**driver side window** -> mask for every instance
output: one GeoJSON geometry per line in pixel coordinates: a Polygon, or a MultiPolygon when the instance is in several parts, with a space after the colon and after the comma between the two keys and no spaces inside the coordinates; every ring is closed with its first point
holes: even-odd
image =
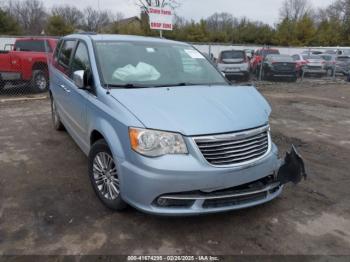
{"type": "Polygon", "coordinates": [[[72,60],[71,69],[71,74],[72,74],[76,71],[82,70],[85,71],[89,72],[91,67],[90,68],[90,63],[89,56],[87,48],[85,44],[81,42],[79,42],[79,43],[73,58],[72,60]]]}
{"type": "MultiPolygon", "coordinates": [[[[85,72],[87,78],[87,82],[92,85],[93,81],[90,62],[89,55],[87,47],[83,42],[79,42],[73,57],[72,59],[70,73],[70,78],[73,78],[73,74],[77,71],[81,71],[81,70],[85,72]]],[[[93,91],[92,86],[87,90],[93,91]]]]}

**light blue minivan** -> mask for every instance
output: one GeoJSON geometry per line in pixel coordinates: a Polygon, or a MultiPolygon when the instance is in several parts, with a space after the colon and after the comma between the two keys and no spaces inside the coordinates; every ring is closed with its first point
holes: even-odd
{"type": "Polygon", "coordinates": [[[108,207],[115,210],[123,210],[128,204],[147,213],[163,215],[190,215],[220,212],[250,207],[270,201],[280,195],[284,184],[291,182],[297,183],[306,176],[303,160],[293,147],[284,160],[279,160],[277,149],[271,139],[269,121],[271,110],[269,105],[255,87],[232,86],[209,60],[189,44],[161,39],[134,36],[77,34],[64,37],[59,41],[50,66],[50,92],[53,123],[56,130],[66,130],[88,157],[88,170],[91,183],[99,199],[108,207]]]}

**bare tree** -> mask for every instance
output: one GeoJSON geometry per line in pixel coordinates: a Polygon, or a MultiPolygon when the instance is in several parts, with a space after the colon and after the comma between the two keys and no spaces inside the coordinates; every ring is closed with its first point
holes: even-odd
{"type": "Polygon", "coordinates": [[[42,1],[38,0],[26,0],[22,1],[18,0],[9,0],[5,6],[5,10],[9,12],[17,21],[21,26],[26,34],[38,35],[42,32],[45,26],[47,15],[42,1]]]}
{"type": "Polygon", "coordinates": [[[312,7],[309,1],[310,0],[284,0],[283,4],[280,10],[280,14],[281,20],[286,19],[296,21],[303,17],[306,14],[310,14],[312,7]]]}
{"type": "Polygon", "coordinates": [[[51,14],[54,16],[59,16],[63,18],[67,23],[76,28],[80,26],[84,23],[84,14],[77,8],[69,5],[66,5],[62,6],[54,6],[51,10],[51,14]]]}
{"type": "Polygon", "coordinates": [[[181,3],[180,0],[137,0],[136,4],[142,8],[142,10],[146,10],[147,11],[149,6],[160,7],[169,7],[174,10],[180,7],[181,3]]]}
{"type": "Polygon", "coordinates": [[[215,13],[206,19],[206,22],[209,30],[218,32],[219,31],[225,31],[232,30],[232,29],[237,23],[236,19],[231,14],[227,13],[215,13]]]}
{"type": "Polygon", "coordinates": [[[114,13],[112,17],[113,21],[113,22],[117,22],[125,18],[124,14],[121,12],[116,12],[115,15],[114,13]]]}
{"type": "Polygon", "coordinates": [[[88,31],[98,32],[102,29],[107,26],[112,22],[114,21],[114,17],[112,13],[108,11],[98,11],[92,8],[93,7],[89,7],[85,9],[84,8],[85,18],[84,29],[88,31]]]}
{"type": "Polygon", "coordinates": [[[348,21],[346,20],[350,19],[350,0],[338,0],[334,2],[325,10],[325,11],[328,17],[328,18],[337,19],[343,22],[348,21]]]}

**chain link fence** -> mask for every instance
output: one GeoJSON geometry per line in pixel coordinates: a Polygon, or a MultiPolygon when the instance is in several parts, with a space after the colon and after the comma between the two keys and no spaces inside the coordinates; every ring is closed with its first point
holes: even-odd
{"type": "Polygon", "coordinates": [[[241,83],[257,83],[261,82],[268,83],[292,82],[296,83],[309,82],[321,83],[346,82],[350,82],[350,47],[279,47],[248,45],[233,45],[205,43],[204,44],[192,43],[195,47],[211,60],[227,77],[230,81],[241,83]],[[280,54],[288,56],[291,62],[295,63],[296,67],[289,69],[290,76],[282,76],[289,70],[286,67],[287,60],[274,62],[268,61],[268,56],[263,53],[267,50],[272,50],[276,51],[280,54]],[[238,51],[245,52],[247,60],[242,63],[233,61],[223,62],[221,58],[222,54],[228,51],[238,51]],[[245,69],[243,63],[249,64],[245,69]],[[231,73],[231,69],[233,71],[237,70],[238,72],[231,73]],[[249,77],[246,77],[246,70],[249,77]],[[255,57],[260,56],[260,60],[255,57]],[[294,70],[295,75],[291,74],[294,70]]]}

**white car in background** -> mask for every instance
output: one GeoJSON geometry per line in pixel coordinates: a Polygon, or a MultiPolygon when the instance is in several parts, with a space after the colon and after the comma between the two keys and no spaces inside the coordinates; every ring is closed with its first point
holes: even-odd
{"type": "Polygon", "coordinates": [[[327,66],[326,61],[319,56],[320,55],[316,55],[310,54],[312,55],[305,54],[301,53],[303,54],[297,54],[292,56],[293,59],[296,63],[297,70],[300,74],[301,75],[318,75],[323,76],[327,75],[327,66]]]}
{"type": "Polygon", "coordinates": [[[221,51],[218,58],[217,62],[217,66],[220,71],[223,72],[228,80],[235,80],[240,79],[246,81],[248,81],[250,77],[249,70],[250,72],[249,60],[246,54],[246,50],[228,50],[224,51],[221,51]]]}

